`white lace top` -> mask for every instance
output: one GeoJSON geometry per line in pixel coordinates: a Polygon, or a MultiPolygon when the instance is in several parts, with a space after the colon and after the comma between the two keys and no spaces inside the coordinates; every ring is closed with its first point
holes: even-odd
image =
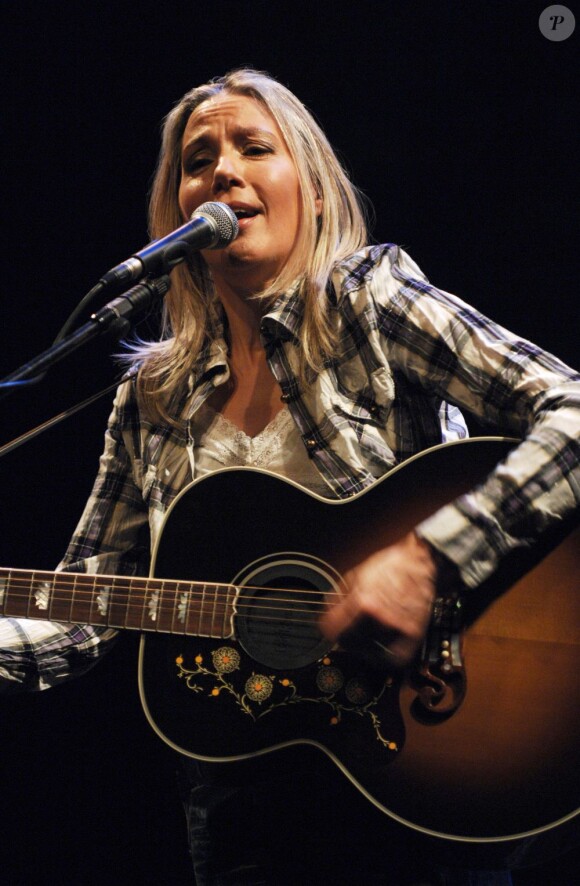
{"type": "Polygon", "coordinates": [[[260,433],[253,437],[249,436],[236,425],[204,403],[193,417],[191,429],[194,445],[193,459],[195,479],[213,471],[226,467],[245,466],[260,468],[294,481],[310,490],[328,498],[335,497],[309,458],[297,428],[287,407],[283,407],[269,424],[260,433]]]}

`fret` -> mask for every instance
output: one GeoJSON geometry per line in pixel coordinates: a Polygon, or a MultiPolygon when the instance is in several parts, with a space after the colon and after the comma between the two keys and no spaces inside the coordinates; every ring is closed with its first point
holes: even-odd
{"type": "Polygon", "coordinates": [[[126,627],[138,630],[145,630],[149,628],[146,617],[147,593],[150,586],[149,580],[145,578],[136,578],[133,577],[124,579],[128,584],[129,589],[126,612],[126,627]]]}
{"type": "Polygon", "coordinates": [[[71,597],[69,603],[69,621],[73,623],[74,617],[75,607],[77,592],[77,582],[78,574],[72,574],[72,592],[71,597]]]}
{"type": "Polygon", "coordinates": [[[223,637],[223,616],[225,608],[225,602],[227,591],[227,586],[219,585],[214,585],[214,595],[212,611],[212,637],[223,637]]]}
{"type": "Polygon", "coordinates": [[[171,631],[174,634],[180,634],[184,633],[187,610],[187,605],[189,597],[188,593],[183,588],[183,583],[178,581],[175,584],[173,607],[173,613],[171,631]]]}
{"type": "Polygon", "coordinates": [[[220,585],[214,585],[214,595],[212,611],[212,619],[211,626],[212,630],[211,637],[223,637],[223,628],[224,614],[226,607],[226,602],[225,604],[227,589],[220,585]]]}
{"type": "Polygon", "coordinates": [[[201,615],[203,608],[203,604],[205,592],[205,585],[199,581],[190,585],[187,602],[185,629],[186,636],[202,636],[202,629],[201,615]]]}
{"type": "Polygon", "coordinates": [[[81,624],[107,625],[108,608],[105,604],[107,599],[107,580],[99,576],[84,573],[74,575],[74,585],[73,589],[74,601],[71,606],[70,617],[70,622],[81,624]],[[97,583],[103,586],[97,588],[97,583]]]}
{"type": "Polygon", "coordinates": [[[199,621],[199,632],[201,636],[212,637],[211,611],[211,598],[207,583],[203,587],[202,597],[200,602],[199,621]]]}
{"type": "Polygon", "coordinates": [[[236,587],[229,585],[225,589],[222,627],[222,631],[221,636],[225,638],[233,636],[233,625],[234,603],[238,593],[238,589],[236,587]]]}
{"type": "Polygon", "coordinates": [[[158,585],[148,589],[148,593],[146,599],[146,604],[144,608],[144,621],[143,626],[145,630],[156,630],[158,613],[160,600],[160,593],[158,585]]]}
{"type": "Polygon", "coordinates": [[[164,633],[173,633],[173,620],[175,616],[175,588],[176,582],[170,581],[162,580],[161,585],[161,612],[159,613],[158,630],[164,633]]]}
{"type": "Polygon", "coordinates": [[[193,587],[177,581],[176,588],[175,615],[173,631],[175,633],[187,634],[187,630],[188,618],[190,606],[190,602],[194,591],[193,587]]]}
{"type": "Polygon", "coordinates": [[[25,614],[26,617],[48,618],[48,613],[50,602],[51,587],[53,575],[50,579],[41,577],[47,574],[33,571],[31,575],[31,594],[26,603],[25,614]]]}
{"type": "Polygon", "coordinates": [[[167,633],[172,633],[175,611],[175,596],[177,583],[174,581],[162,580],[160,590],[160,599],[157,614],[157,631],[167,633]]]}
{"type": "Polygon", "coordinates": [[[204,582],[202,589],[201,598],[199,602],[198,623],[198,633],[202,636],[211,636],[211,633],[207,626],[205,621],[207,598],[207,586],[204,582]]]}
{"type": "Polygon", "coordinates": [[[97,618],[101,619],[103,624],[108,624],[109,618],[109,606],[111,594],[111,585],[104,582],[100,582],[93,585],[94,589],[92,601],[92,618],[97,618]]]}
{"type": "Polygon", "coordinates": [[[215,627],[218,609],[218,586],[214,585],[213,588],[213,600],[212,604],[211,627],[210,636],[215,637],[215,627]]]}
{"type": "Polygon", "coordinates": [[[122,629],[126,627],[127,594],[126,589],[127,579],[123,576],[114,576],[109,578],[107,583],[101,586],[97,599],[102,609],[106,608],[108,625],[115,628],[122,629]],[[118,588],[119,583],[123,586],[118,588]]]}
{"type": "Polygon", "coordinates": [[[187,595],[187,601],[184,609],[185,613],[184,632],[187,636],[201,636],[201,613],[204,590],[204,586],[200,582],[190,586],[187,595]]]}

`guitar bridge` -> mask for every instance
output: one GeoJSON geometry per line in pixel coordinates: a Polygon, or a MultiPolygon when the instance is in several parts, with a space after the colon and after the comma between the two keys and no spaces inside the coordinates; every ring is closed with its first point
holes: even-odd
{"type": "Polygon", "coordinates": [[[466,692],[466,675],[462,655],[462,605],[458,593],[436,597],[431,621],[419,663],[410,676],[410,682],[413,688],[417,690],[417,703],[421,712],[439,716],[449,716],[460,707],[466,692]]]}

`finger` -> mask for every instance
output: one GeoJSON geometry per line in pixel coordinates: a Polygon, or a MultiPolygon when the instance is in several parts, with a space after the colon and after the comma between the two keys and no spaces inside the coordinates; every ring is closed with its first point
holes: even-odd
{"type": "Polygon", "coordinates": [[[355,593],[351,590],[348,594],[339,601],[330,605],[324,613],[321,619],[320,626],[322,632],[329,640],[334,641],[356,621],[360,611],[360,607],[355,593]]]}

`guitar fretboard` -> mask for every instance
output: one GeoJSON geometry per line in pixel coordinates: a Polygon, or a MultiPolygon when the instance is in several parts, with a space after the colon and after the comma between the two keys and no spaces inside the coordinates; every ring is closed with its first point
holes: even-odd
{"type": "Polygon", "coordinates": [[[216,638],[224,638],[232,635],[232,619],[236,588],[231,585],[118,576],[93,575],[78,573],[0,569],[0,612],[7,616],[49,620],[54,622],[86,624],[116,628],[216,638]]]}

